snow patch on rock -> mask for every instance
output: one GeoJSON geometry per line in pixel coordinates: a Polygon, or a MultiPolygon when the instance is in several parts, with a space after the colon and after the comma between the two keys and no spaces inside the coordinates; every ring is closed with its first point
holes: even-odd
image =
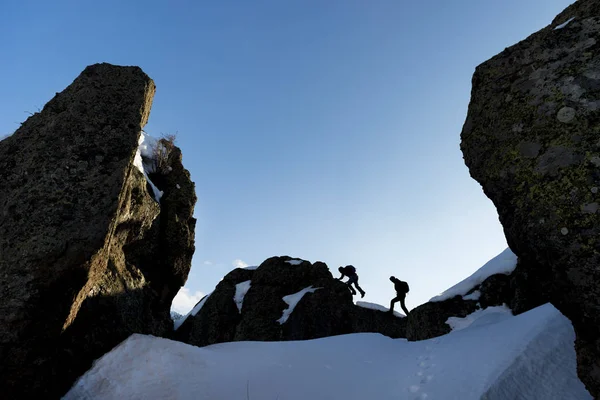
{"type": "Polygon", "coordinates": [[[481,293],[479,290],[476,290],[471,293],[471,294],[463,296],[463,299],[466,300],[479,300],[481,293]]]}
{"type": "Polygon", "coordinates": [[[562,29],[568,25],[571,22],[576,18],[574,17],[572,17],[565,22],[555,27],[554,30],[557,30],[562,29]]]}
{"type": "Polygon", "coordinates": [[[309,286],[296,293],[282,297],[283,301],[287,303],[289,307],[283,311],[282,317],[276,321],[280,324],[285,323],[291,314],[298,303],[306,293],[312,293],[321,288],[314,288],[313,286],[309,286]]]}
{"type": "Polygon", "coordinates": [[[160,146],[158,139],[154,138],[142,131],[138,141],[138,147],[134,159],[134,166],[142,173],[153,190],[154,198],[159,203],[163,193],[154,184],[149,177],[149,173],[155,172],[156,165],[156,161],[155,159],[157,146],[160,146]]]}
{"type": "Polygon", "coordinates": [[[234,296],[234,300],[240,313],[241,313],[243,302],[244,297],[250,288],[251,286],[251,280],[247,280],[236,285],[235,295],[234,296]]]}

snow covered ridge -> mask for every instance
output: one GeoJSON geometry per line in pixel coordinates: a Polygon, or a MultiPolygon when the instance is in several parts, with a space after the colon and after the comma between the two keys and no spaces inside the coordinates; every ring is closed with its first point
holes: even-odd
{"type": "Polygon", "coordinates": [[[359,400],[369,399],[388,400],[406,399],[481,400],[587,400],[592,398],[576,375],[576,358],[573,343],[575,336],[571,323],[549,303],[514,317],[496,312],[497,320],[478,325],[474,324],[435,339],[413,342],[370,333],[351,334],[304,341],[274,342],[230,342],[200,348],[165,339],[135,334],[98,360],[86,374],[80,378],[66,395],[64,400],[153,399],[248,399],[325,400],[336,399],[359,400]]]}
{"type": "Polygon", "coordinates": [[[457,284],[448,289],[441,294],[430,299],[430,302],[438,302],[450,299],[458,295],[463,297],[472,289],[484,281],[491,276],[497,274],[503,274],[508,275],[513,272],[517,264],[517,256],[508,248],[492,259],[485,264],[478,270],[470,276],[457,284]]]}
{"type": "Polygon", "coordinates": [[[149,174],[155,172],[157,159],[156,158],[157,154],[161,151],[162,146],[158,139],[154,138],[142,131],[139,138],[138,147],[134,159],[134,166],[142,173],[153,190],[154,198],[158,203],[163,194],[154,184],[149,177],[149,174]]]}

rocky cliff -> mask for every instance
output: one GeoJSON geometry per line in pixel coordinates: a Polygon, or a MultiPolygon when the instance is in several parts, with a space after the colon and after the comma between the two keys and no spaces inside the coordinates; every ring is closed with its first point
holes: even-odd
{"type": "Polygon", "coordinates": [[[529,271],[529,281],[572,321],[577,335],[578,374],[594,397],[600,397],[600,255],[600,54],[600,0],[579,0],[558,15],[550,25],[478,66],[473,77],[471,100],[462,133],[461,149],[472,177],[481,184],[485,193],[495,204],[510,247],[526,265],[537,266],[529,271]]]}
{"type": "Polygon", "coordinates": [[[360,307],[353,304],[352,295],[345,284],[333,278],[326,264],[319,262],[313,263],[288,257],[274,257],[265,261],[256,269],[236,269],[229,273],[217,286],[214,292],[200,302],[175,333],[176,339],[192,345],[202,346],[223,342],[251,340],[258,341],[301,340],[358,332],[378,332],[394,338],[405,337],[405,319],[381,311],[360,307]]]}
{"type": "Polygon", "coordinates": [[[196,200],[193,182],[181,163],[181,151],[168,143],[163,144],[170,149],[164,156],[169,170],[153,173],[163,196],[157,201],[143,172],[134,165],[140,164],[138,146],[142,128],[147,122],[155,89],[154,82],[139,68],[98,64],[87,67],[73,83],[47,103],[41,112],[33,115],[11,136],[0,142],[0,315],[0,387],[4,398],[56,398],[66,391],[75,379],[91,366],[91,362],[134,332],[166,336],[172,329],[169,313],[171,301],[187,278],[194,249],[194,229],[193,208],[196,200]]]}

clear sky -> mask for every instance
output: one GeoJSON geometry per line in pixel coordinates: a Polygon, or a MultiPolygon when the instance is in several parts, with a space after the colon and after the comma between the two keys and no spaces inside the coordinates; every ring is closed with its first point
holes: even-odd
{"type": "Polygon", "coordinates": [[[472,73],[477,65],[551,22],[572,0],[435,0],[143,1],[50,1],[0,0],[0,135],[13,132],[24,119],[64,88],[88,65],[99,62],[140,66],[158,85],[147,133],[175,133],[198,193],[196,252],[184,296],[180,296],[178,311],[186,313],[200,294],[209,292],[236,263],[256,265],[275,254],[326,262],[336,274],[338,265],[355,264],[368,301],[387,304],[394,294],[390,274],[411,283],[407,304],[411,309],[466,277],[507,246],[495,209],[465,168],[459,144],[470,95],[472,73]]]}

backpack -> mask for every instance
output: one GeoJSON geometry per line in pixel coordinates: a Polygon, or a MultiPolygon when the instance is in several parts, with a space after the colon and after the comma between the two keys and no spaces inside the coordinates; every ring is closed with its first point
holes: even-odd
{"type": "Polygon", "coordinates": [[[409,286],[407,282],[403,281],[401,281],[401,285],[406,293],[410,292],[409,291],[409,286]]]}
{"type": "Polygon", "coordinates": [[[354,266],[350,265],[348,265],[347,267],[346,265],[345,271],[349,274],[355,274],[356,272],[356,270],[354,266]]]}

